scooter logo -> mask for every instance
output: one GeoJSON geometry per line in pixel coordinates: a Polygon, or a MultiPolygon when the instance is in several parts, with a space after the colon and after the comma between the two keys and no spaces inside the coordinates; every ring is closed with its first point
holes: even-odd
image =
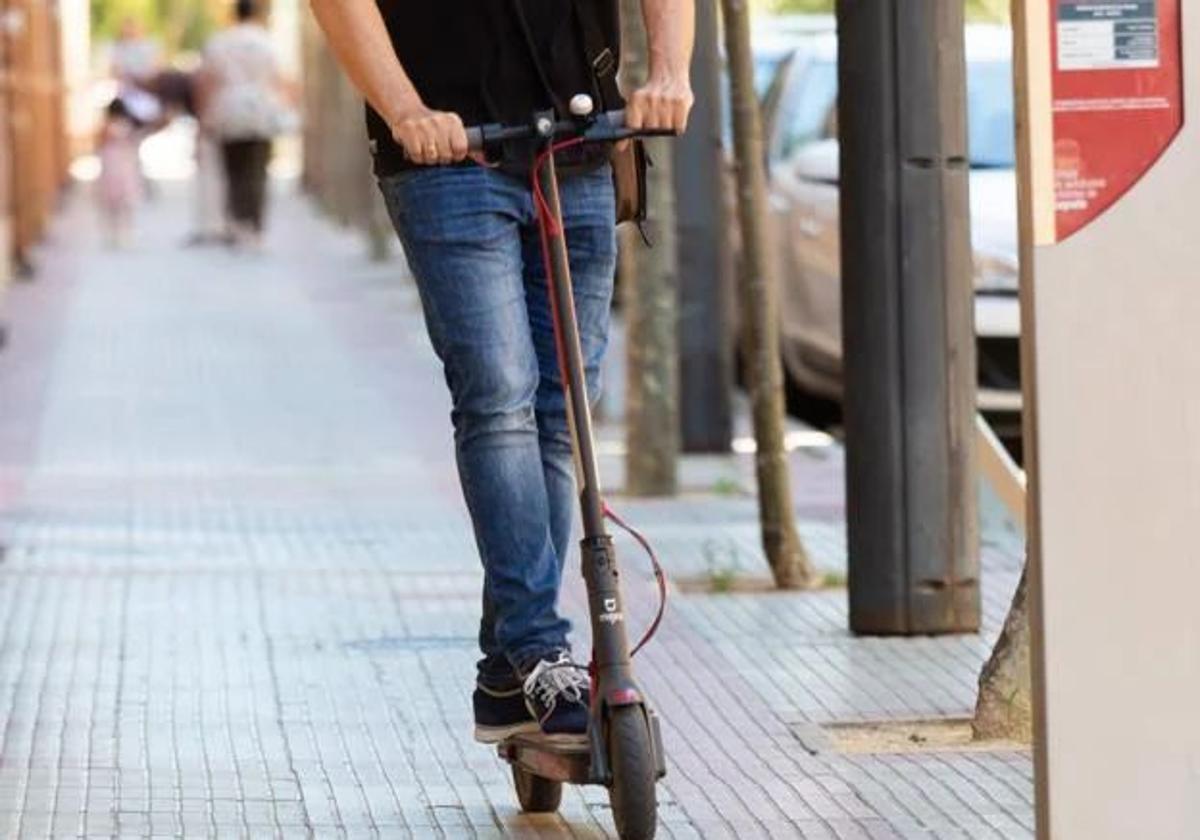
{"type": "Polygon", "coordinates": [[[623,621],[623,614],[617,611],[617,598],[604,598],[603,605],[604,612],[598,617],[601,623],[615,624],[623,621]]]}

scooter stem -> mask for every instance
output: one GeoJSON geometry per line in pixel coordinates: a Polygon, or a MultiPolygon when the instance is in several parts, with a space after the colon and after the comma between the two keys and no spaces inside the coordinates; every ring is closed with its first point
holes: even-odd
{"type": "Polygon", "coordinates": [[[578,328],[554,157],[547,142],[539,156],[538,188],[550,218],[543,224],[550,294],[576,468],[584,534],[581,544],[582,569],[587,590],[593,642],[593,661],[599,702],[593,711],[612,705],[629,705],[641,702],[641,695],[634,681],[618,569],[612,540],[606,531],[603,499],[598,476],[585,368],[578,328]]]}
{"type": "Polygon", "coordinates": [[[548,281],[562,371],[563,383],[576,470],[585,539],[605,536],[604,509],[595,455],[591,411],[587,393],[586,372],[575,311],[573,289],[562,218],[554,156],[546,153],[537,172],[540,190],[553,223],[547,226],[545,231],[549,274],[548,281]]]}

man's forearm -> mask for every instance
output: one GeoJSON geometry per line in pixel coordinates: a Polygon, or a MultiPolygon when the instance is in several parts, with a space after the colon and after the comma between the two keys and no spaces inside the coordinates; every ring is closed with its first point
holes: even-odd
{"type": "Polygon", "coordinates": [[[371,105],[390,125],[394,125],[405,113],[421,107],[421,99],[396,56],[381,15],[374,0],[310,0],[313,12],[339,62],[353,83],[371,105]]]}
{"type": "MultiPolygon", "coordinates": [[[[388,124],[394,139],[403,146],[406,156],[415,163],[450,163],[462,159],[470,152],[460,116],[427,108],[397,57],[375,0],[310,0],[314,13],[344,71],[363,95],[388,124]]],[[[649,59],[649,77],[644,85],[629,97],[625,117],[630,128],[665,128],[684,131],[692,101],[689,69],[694,33],[694,0],[642,0],[643,17],[647,32],[649,59]]]]}
{"type": "Polygon", "coordinates": [[[459,115],[429,109],[404,70],[394,48],[375,0],[310,0],[314,13],[341,65],[357,88],[386,122],[395,141],[401,145],[407,158],[416,164],[444,164],[461,160],[469,154],[467,138],[459,115]]]}
{"type": "Polygon", "coordinates": [[[661,81],[686,82],[690,79],[690,62],[694,38],[694,0],[642,0],[642,9],[647,38],[649,80],[661,81]]]}
{"type": "Polygon", "coordinates": [[[648,45],[648,78],[628,96],[626,104],[626,123],[631,128],[663,128],[681,132],[685,130],[693,99],[690,84],[690,64],[694,35],[694,0],[641,0],[648,45]]]}

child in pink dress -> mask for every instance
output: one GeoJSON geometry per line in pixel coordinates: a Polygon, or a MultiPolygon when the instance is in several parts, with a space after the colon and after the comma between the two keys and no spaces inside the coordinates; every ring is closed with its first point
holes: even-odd
{"type": "Polygon", "coordinates": [[[131,238],[133,216],[143,189],[138,160],[138,149],[141,139],[139,126],[122,101],[116,98],[107,108],[103,125],[99,134],[98,152],[101,168],[98,186],[98,196],[111,245],[127,245],[131,238]]]}

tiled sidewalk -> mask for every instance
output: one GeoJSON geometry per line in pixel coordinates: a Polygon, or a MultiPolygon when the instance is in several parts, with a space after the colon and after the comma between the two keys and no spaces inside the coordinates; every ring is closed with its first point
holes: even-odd
{"type": "MultiPolygon", "coordinates": [[[[75,200],[55,230],[38,283],[13,289],[2,309],[13,333],[0,365],[0,827],[10,837],[136,836],[598,838],[612,835],[605,793],[569,788],[559,817],[528,818],[517,813],[506,767],[470,739],[470,705],[480,575],[453,472],[443,388],[400,264],[369,265],[356,242],[318,222],[288,187],[279,190],[273,239],[265,255],[179,250],[186,212],[183,198],[173,186],[146,214],[138,247],[125,253],[99,248],[87,204],[75,200]]],[[[985,528],[987,632],[981,637],[905,640],[855,639],[846,632],[844,593],[673,594],[667,621],[638,667],[663,716],[671,770],[660,791],[663,837],[1022,838],[1032,836],[1031,764],[1025,752],[959,751],[845,755],[827,749],[813,727],[830,722],[966,715],[973,704],[975,676],[1005,609],[1019,568],[1021,543],[998,518],[985,528]]],[[[724,570],[746,579],[763,576],[752,499],[729,489],[749,480],[748,459],[689,460],[686,495],[673,501],[616,501],[660,546],[669,571],[687,578],[724,570]]],[[[796,452],[797,508],[806,541],[824,569],[844,568],[839,450],[825,447],[796,452]]],[[[639,557],[622,541],[634,617],[648,617],[654,590],[639,557]]],[[[573,572],[566,608],[579,618],[581,584],[573,572]]],[[[619,459],[605,458],[604,471],[619,485],[619,459]]]]}

